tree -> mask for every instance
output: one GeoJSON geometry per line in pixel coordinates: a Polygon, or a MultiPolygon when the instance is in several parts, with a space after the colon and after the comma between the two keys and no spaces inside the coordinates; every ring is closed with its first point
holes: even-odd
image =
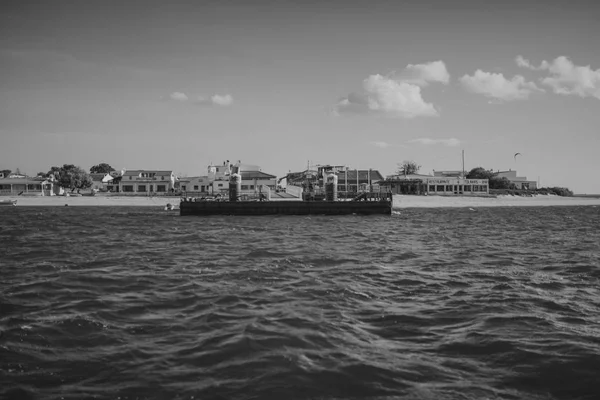
{"type": "Polygon", "coordinates": [[[113,167],[106,163],[100,163],[100,164],[92,166],[90,169],[90,173],[109,173],[116,170],[113,167]]]}
{"type": "Polygon", "coordinates": [[[477,167],[472,169],[471,169],[466,176],[467,179],[491,179],[494,175],[493,171],[489,170],[485,170],[485,169],[481,167],[477,167]]]}
{"type": "Polygon", "coordinates": [[[509,181],[506,177],[500,177],[495,173],[491,170],[486,170],[481,167],[477,167],[470,170],[466,177],[468,179],[488,179],[490,189],[513,189],[515,185],[509,181]]]}
{"type": "Polygon", "coordinates": [[[5,178],[9,176],[12,171],[8,169],[3,169],[5,170],[0,170],[0,174],[2,174],[5,178]]]}
{"type": "Polygon", "coordinates": [[[36,176],[37,177],[46,177],[47,175],[47,173],[45,172],[38,172],[36,176]]]}
{"type": "Polygon", "coordinates": [[[416,162],[412,161],[408,161],[406,160],[401,163],[398,164],[397,174],[402,175],[407,175],[414,174],[418,173],[418,172],[422,165],[418,165],[416,162]]]}
{"type": "Polygon", "coordinates": [[[65,164],[61,167],[52,167],[48,173],[49,177],[51,175],[55,177],[57,184],[64,188],[71,189],[71,193],[76,189],[85,189],[91,187],[93,183],[91,178],[87,172],[80,167],[70,164],[65,164]]]}

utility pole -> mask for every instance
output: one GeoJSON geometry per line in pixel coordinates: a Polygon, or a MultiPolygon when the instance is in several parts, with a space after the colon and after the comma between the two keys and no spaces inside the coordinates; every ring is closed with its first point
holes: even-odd
{"type": "Polygon", "coordinates": [[[465,177],[465,173],[464,160],[464,148],[462,151],[462,172],[463,178],[465,177]]]}

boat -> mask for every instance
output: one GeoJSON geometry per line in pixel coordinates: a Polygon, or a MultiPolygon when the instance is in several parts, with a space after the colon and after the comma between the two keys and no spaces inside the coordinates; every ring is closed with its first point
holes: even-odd
{"type": "Polygon", "coordinates": [[[17,204],[17,200],[7,199],[2,199],[4,200],[0,200],[0,206],[16,206],[17,204]]]}

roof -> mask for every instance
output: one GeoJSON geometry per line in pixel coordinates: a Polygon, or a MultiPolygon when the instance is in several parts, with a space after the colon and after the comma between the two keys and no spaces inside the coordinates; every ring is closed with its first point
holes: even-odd
{"type": "Polygon", "coordinates": [[[276,179],[275,175],[268,174],[261,171],[244,171],[243,168],[241,172],[242,178],[243,179],[276,179]]]}
{"type": "Polygon", "coordinates": [[[92,180],[97,181],[101,181],[104,177],[107,174],[101,173],[91,173],[89,174],[92,179],[92,180]]]}
{"type": "Polygon", "coordinates": [[[170,175],[174,172],[171,170],[126,170],[123,176],[138,176],[142,173],[154,173],[155,175],[164,176],[170,175]]]}

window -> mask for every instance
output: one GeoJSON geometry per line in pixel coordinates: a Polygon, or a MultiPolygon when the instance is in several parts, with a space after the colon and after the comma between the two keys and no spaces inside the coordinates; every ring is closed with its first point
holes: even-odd
{"type": "Polygon", "coordinates": [[[186,191],[186,187],[188,187],[186,185],[182,185],[182,190],[185,191],[186,191]]]}
{"type": "Polygon", "coordinates": [[[467,192],[471,192],[472,190],[471,185],[465,185],[464,187],[464,191],[467,192]]]}
{"type": "Polygon", "coordinates": [[[164,176],[161,176],[161,180],[165,181],[163,180],[165,180],[164,176]]]}
{"type": "Polygon", "coordinates": [[[155,191],[160,192],[166,192],[166,185],[157,185],[157,190],[155,191]]]}
{"type": "Polygon", "coordinates": [[[138,190],[136,191],[141,192],[145,192],[147,191],[146,186],[147,185],[138,185],[138,190]]]}
{"type": "Polygon", "coordinates": [[[199,187],[198,185],[194,185],[194,191],[198,191],[199,187]]]}
{"type": "Polygon", "coordinates": [[[201,185],[201,191],[204,192],[205,190],[205,186],[203,185],[201,185]]]}
{"type": "Polygon", "coordinates": [[[479,185],[473,185],[473,192],[479,192],[479,185]]]}
{"type": "Polygon", "coordinates": [[[223,185],[224,184],[220,183],[219,182],[218,187],[223,187],[223,185]]]}
{"type": "Polygon", "coordinates": [[[134,189],[133,185],[123,185],[123,190],[121,191],[126,192],[133,192],[134,190],[134,189]]]}
{"type": "Polygon", "coordinates": [[[433,185],[429,185],[429,192],[435,192],[436,190],[435,191],[435,186],[433,185]]]}
{"type": "Polygon", "coordinates": [[[486,192],[487,192],[487,185],[482,185],[481,187],[481,191],[486,192]]]}
{"type": "Polygon", "coordinates": [[[447,189],[444,189],[448,192],[451,192],[452,190],[452,185],[446,185],[445,188],[447,189]]]}
{"type": "Polygon", "coordinates": [[[132,180],[132,176],[129,176],[129,180],[132,180]]]}
{"type": "Polygon", "coordinates": [[[251,190],[253,190],[255,188],[254,185],[250,185],[249,188],[251,190]]]}
{"type": "Polygon", "coordinates": [[[248,190],[248,185],[241,185],[241,190],[248,190]]]}
{"type": "Polygon", "coordinates": [[[439,192],[443,192],[444,190],[444,185],[437,185],[436,191],[439,192]]]}

